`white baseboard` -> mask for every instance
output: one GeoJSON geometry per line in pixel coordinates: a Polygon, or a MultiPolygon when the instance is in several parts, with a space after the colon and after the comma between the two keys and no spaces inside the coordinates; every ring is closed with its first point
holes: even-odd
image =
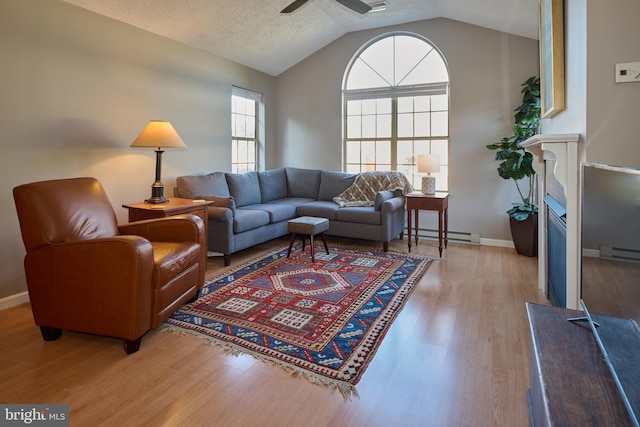
{"type": "Polygon", "coordinates": [[[29,301],[28,293],[29,292],[26,291],[6,297],[0,299],[0,311],[29,301]]]}
{"type": "Polygon", "coordinates": [[[500,247],[515,248],[513,241],[509,240],[503,240],[493,239],[481,238],[480,241],[480,245],[493,246],[500,247]]]}
{"type": "Polygon", "coordinates": [[[598,249],[589,249],[583,248],[582,252],[583,256],[588,257],[600,258],[600,250],[598,249]]]}

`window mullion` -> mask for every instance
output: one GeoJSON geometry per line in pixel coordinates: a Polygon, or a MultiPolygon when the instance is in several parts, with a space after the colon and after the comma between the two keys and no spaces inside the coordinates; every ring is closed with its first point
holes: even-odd
{"type": "Polygon", "coordinates": [[[397,97],[391,97],[392,101],[391,130],[391,167],[393,170],[397,170],[397,134],[397,97]]]}
{"type": "Polygon", "coordinates": [[[259,146],[258,142],[259,138],[259,119],[260,121],[259,113],[258,102],[254,102],[254,122],[255,120],[254,129],[254,136],[252,140],[253,148],[254,160],[253,158],[254,163],[254,167],[255,171],[260,170],[259,153],[259,146]]]}

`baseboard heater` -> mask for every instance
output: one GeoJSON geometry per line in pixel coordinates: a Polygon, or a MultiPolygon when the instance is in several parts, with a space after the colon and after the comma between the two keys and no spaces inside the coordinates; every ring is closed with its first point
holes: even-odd
{"type": "Polygon", "coordinates": [[[636,249],[626,248],[621,248],[604,245],[600,247],[600,258],[605,259],[623,261],[629,262],[640,263],[640,250],[636,249]]]}
{"type": "MultiPolygon", "coordinates": [[[[450,242],[471,244],[478,245],[480,244],[480,233],[453,231],[449,230],[447,234],[448,240],[450,242]]],[[[426,229],[420,228],[418,234],[419,238],[424,239],[438,241],[438,230],[430,229],[426,229]]],[[[405,229],[405,234],[407,234],[407,229],[405,229]]],[[[411,237],[415,238],[415,234],[411,237]]]]}

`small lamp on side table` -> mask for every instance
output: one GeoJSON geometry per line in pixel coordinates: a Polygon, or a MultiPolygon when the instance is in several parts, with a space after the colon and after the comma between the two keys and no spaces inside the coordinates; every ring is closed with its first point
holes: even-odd
{"type": "Polygon", "coordinates": [[[435,194],[436,190],[436,178],[430,174],[440,172],[440,165],[439,156],[432,154],[426,155],[418,155],[418,173],[422,174],[426,173],[427,175],[422,177],[422,190],[423,194],[435,194]]]}
{"type": "Polygon", "coordinates": [[[164,197],[164,187],[161,181],[162,148],[186,148],[186,146],[171,124],[167,121],[151,120],[146,126],[130,146],[133,147],[146,147],[156,148],[156,168],[155,181],[152,185],[152,197],[144,201],[147,203],[154,204],[166,203],[169,200],[164,197]]]}

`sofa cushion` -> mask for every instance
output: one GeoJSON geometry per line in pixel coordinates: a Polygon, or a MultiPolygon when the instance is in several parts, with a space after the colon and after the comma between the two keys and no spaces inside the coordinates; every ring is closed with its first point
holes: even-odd
{"type": "Polygon", "coordinates": [[[247,206],[248,205],[261,203],[261,199],[260,188],[257,174],[254,170],[249,172],[241,173],[227,173],[225,174],[230,194],[234,199],[237,207],[247,206]]]}
{"type": "Polygon", "coordinates": [[[380,225],[382,216],[381,211],[377,211],[372,207],[347,207],[338,209],[336,215],[336,219],[339,221],[366,224],[380,225]]]}
{"type": "Polygon", "coordinates": [[[225,177],[225,173],[221,172],[216,172],[206,175],[193,175],[177,177],[176,181],[178,194],[178,197],[193,199],[200,198],[203,196],[221,196],[226,197],[230,196],[229,189],[225,177]]]}
{"type": "Polygon", "coordinates": [[[247,209],[260,210],[267,212],[269,215],[269,219],[270,223],[275,223],[291,219],[296,217],[296,207],[292,205],[288,204],[267,203],[265,204],[258,204],[245,206],[243,209],[247,209]]]}
{"type": "Polygon", "coordinates": [[[320,170],[306,169],[301,169],[289,167],[286,168],[287,180],[287,193],[289,197],[303,197],[317,199],[320,182],[320,170]]]}
{"type": "Polygon", "coordinates": [[[320,176],[320,183],[318,195],[318,200],[323,200],[332,201],[333,198],[344,192],[355,180],[356,176],[357,175],[343,172],[326,171],[322,170],[320,176]]]}
{"type": "Polygon", "coordinates": [[[257,172],[259,182],[262,204],[270,201],[287,197],[287,176],[284,168],[278,168],[280,169],[275,169],[257,172]]]}
{"type": "Polygon", "coordinates": [[[231,209],[232,213],[235,215],[236,208],[234,199],[230,195],[229,197],[211,196],[202,195],[197,198],[199,198],[208,201],[212,201],[214,202],[213,206],[216,207],[227,208],[231,209]]]}
{"type": "Polygon", "coordinates": [[[262,210],[257,210],[242,208],[238,208],[233,222],[233,229],[234,233],[239,233],[254,229],[269,224],[269,213],[262,210]]]}
{"type": "Polygon", "coordinates": [[[336,212],[341,209],[337,204],[333,202],[323,201],[315,201],[307,203],[297,206],[297,214],[300,216],[305,216],[318,217],[325,218],[331,220],[337,220],[336,212]]]}

